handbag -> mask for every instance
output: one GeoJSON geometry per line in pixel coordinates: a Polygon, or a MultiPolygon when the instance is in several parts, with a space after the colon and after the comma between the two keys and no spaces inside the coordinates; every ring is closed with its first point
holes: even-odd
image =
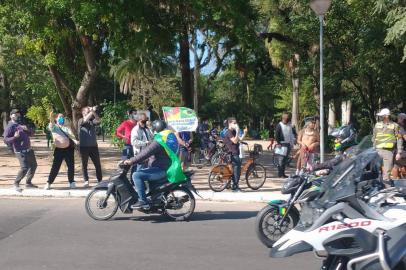
{"type": "Polygon", "coordinates": [[[287,146],[279,146],[281,147],[276,147],[274,151],[274,152],[276,155],[287,156],[288,148],[287,146]]]}
{"type": "Polygon", "coordinates": [[[68,137],[69,143],[68,149],[69,148],[71,148],[75,149],[76,148],[76,144],[75,143],[69,136],[69,135],[64,132],[59,126],[57,126],[60,130],[65,136],[67,139],[68,137]]]}

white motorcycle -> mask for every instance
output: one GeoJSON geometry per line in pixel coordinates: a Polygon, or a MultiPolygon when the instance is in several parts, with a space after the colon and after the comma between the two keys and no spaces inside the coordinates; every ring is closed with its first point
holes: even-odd
{"type": "MultiPolygon", "coordinates": [[[[271,257],[285,257],[308,251],[314,251],[317,256],[328,258],[322,269],[347,269],[346,263],[352,258],[332,256],[341,260],[331,259],[326,249],[326,243],[332,243],[337,235],[356,229],[374,235],[379,230],[389,231],[406,223],[406,205],[397,203],[388,203],[389,198],[398,194],[398,189],[389,189],[385,191],[381,189],[381,167],[382,161],[378,154],[373,149],[369,149],[341,163],[323,182],[319,197],[302,206],[300,220],[297,226],[282,237],[274,244],[271,250],[271,257]]],[[[349,236],[345,241],[337,241],[338,245],[359,248],[349,236]]],[[[365,241],[361,241],[364,246],[363,250],[372,245],[365,241]]],[[[368,268],[356,268],[360,269],[370,269],[368,268]]]]}

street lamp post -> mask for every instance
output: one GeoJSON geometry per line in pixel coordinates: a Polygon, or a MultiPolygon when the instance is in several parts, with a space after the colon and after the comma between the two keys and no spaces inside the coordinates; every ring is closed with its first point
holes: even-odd
{"type": "Polygon", "coordinates": [[[331,5],[331,0],[310,0],[310,7],[316,14],[319,17],[320,27],[320,71],[320,114],[319,112],[320,118],[320,162],[323,163],[324,161],[324,149],[325,145],[324,138],[324,100],[323,77],[323,22],[325,13],[327,12],[331,5]]]}

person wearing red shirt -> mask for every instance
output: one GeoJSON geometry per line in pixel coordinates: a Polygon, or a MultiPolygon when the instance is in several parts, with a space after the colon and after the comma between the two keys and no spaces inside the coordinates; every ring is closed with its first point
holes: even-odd
{"type": "Polygon", "coordinates": [[[123,139],[125,144],[124,147],[122,155],[122,160],[126,160],[133,157],[134,156],[133,149],[131,143],[131,133],[132,129],[136,126],[137,122],[137,111],[133,109],[131,109],[127,111],[128,117],[128,119],[124,121],[120,124],[116,130],[116,136],[119,138],[123,139]]]}

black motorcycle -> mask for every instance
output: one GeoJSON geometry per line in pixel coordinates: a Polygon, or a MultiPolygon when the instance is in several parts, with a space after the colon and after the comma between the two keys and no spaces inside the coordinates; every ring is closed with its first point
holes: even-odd
{"type": "MultiPolygon", "coordinates": [[[[85,205],[86,210],[89,216],[96,220],[107,220],[114,216],[119,208],[124,214],[131,214],[134,210],[130,207],[138,201],[138,195],[134,188],[133,182],[126,177],[131,167],[120,162],[120,169],[118,173],[114,175],[107,181],[103,181],[93,188],[86,198],[85,205]]],[[[147,198],[150,202],[150,206],[146,208],[136,209],[142,212],[148,214],[158,213],[164,215],[173,220],[177,221],[181,221],[189,219],[193,213],[195,208],[195,199],[192,191],[196,192],[190,181],[192,174],[188,174],[185,182],[179,183],[169,183],[166,178],[153,182],[149,182],[149,186],[147,192],[147,198]]]]}

